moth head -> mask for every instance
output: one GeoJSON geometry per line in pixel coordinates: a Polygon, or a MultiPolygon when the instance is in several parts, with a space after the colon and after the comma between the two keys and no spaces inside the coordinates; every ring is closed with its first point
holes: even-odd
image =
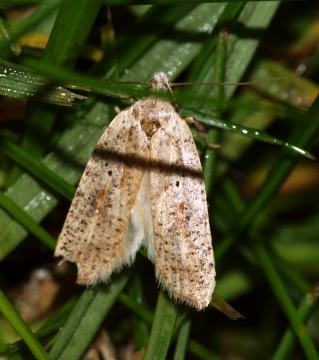
{"type": "Polygon", "coordinates": [[[170,88],[169,80],[165,72],[159,72],[155,74],[154,75],[149,84],[150,84],[150,87],[157,90],[165,90],[169,89],[171,92],[171,86],[170,88]]]}

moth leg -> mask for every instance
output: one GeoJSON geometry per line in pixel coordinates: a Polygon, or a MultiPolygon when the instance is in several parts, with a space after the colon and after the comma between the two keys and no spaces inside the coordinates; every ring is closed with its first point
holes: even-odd
{"type": "Polygon", "coordinates": [[[193,124],[195,126],[196,130],[196,136],[198,136],[204,143],[207,147],[212,148],[220,148],[220,145],[218,144],[212,144],[208,142],[205,136],[205,130],[201,123],[198,120],[191,116],[187,117],[183,119],[189,124],[193,124]]]}
{"type": "MultiPolygon", "coordinates": [[[[122,93],[122,98],[128,99],[132,104],[134,104],[139,100],[133,97],[127,96],[129,95],[125,96],[122,93]]],[[[119,106],[115,106],[114,109],[117,114],[121,113],[122,111],[119,106]]]]}
{"type": "Polygon", "coordinates": [[[115,106],[114,109],[117,115],[118,114],[122,111],[118,106],[117,106],[115,106]]]}

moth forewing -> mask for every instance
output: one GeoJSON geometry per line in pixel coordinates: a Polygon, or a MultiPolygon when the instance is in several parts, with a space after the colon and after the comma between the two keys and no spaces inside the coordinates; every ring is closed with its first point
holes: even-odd
{"type": "Polygon", "coordinates": [[[158,168],[152,169],[150,173],[150,186],[156,254],[155,262],[156,276],[160,282],[176,300],[183,301],[199,310],[205,307],[209,304],[215,285],[215,273],[211,234],[209,224],[205,189],[202,174],[201,166],[192,135],[186,123],[168,102],[161,102],[158,110],[162,120],[162,126],[152,138],[150,152],[150,163],[154,162],[159,164],[158,168]]]}
{"type": "Polygon", "coordinates": [[[87,285],[101,281],[108,282],[112,273],[121,269],[123,265],[132,263],[139,247],[143,243],[147,249],[149,257],[155,263],[156,275],[159,282],[176,301],[185,302],[199,310],[203,309],[209,304],[215,285],[215,269],[205,190],[200,162],[191,133],[187,125],[169,102],[157,99],[148,99],[139,101],[116,116],[99,141],[86,167],[59,239],[55,255],[76,263],[78,268],[78,282],[87,285]]]}
{"type": "Polygon", "coordinates": [[[124,264],[129,264],[135,259],[135,254],[141,243],[143,236],[129,237],[128,233],[130,216],[142,179],[147,157],[148,150],[144,134],[137,129],[141,126],[130,117],[129,110],[125,110],[117,115],[100,139],[87,165],[80,182],[58,241],[55,255],[76,263],[78,268],[78,283],[88,285],[101,281],[108,282],[111,275],[115,270],[120,270],[124,264]]]}

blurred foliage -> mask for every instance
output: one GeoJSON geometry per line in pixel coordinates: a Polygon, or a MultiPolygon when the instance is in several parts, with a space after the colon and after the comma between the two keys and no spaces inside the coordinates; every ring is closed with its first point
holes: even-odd
{"type": "Polygon", "coordinates": [[[8,86],[5,70],[1,73],[0,84],[7,92],[0,98],[0,161],[0,234],[0,309],[4,315],[0,320],[0,359],[27,359],[32,355],[39,359],[87,359],[96,355],[105,360],[115,355],[118,359],[136,358],[217,359],[319,359],[318,299],[319,259],[319,174],[317,161],[308,159],[286,148],[264,143],[266,135],[318,155],[319,108],[317,79],[319,63],[317,47],[319,5],[315,2],[182,3],[163,5],[106,6],[107,1],[63,0],[44,5],[39,1],[23,6],[9,1],[0,7],[2,70],[9,62],[14,69],[23,69],[25,83],[46,79],[36,96],[29,94],[9,97],[10,91],[18,91],[21,84],[17,76],[8,86]],[[174,98],[183,113],[190,112],[199,119],[212,119],[204,124],[207,142],[221,144],[219,149],[208,148],[202,140],[196,138],[207,190],[217,270],[216,293],[244,315],[246,320],[232,321],[212,307],[197,313],[183,305],[176,304],[157,288],[152,263],[138,253],[135,265],[113,276],[111,282],[86,289],[76,285],[76,267],[64,262],[60,267],[53,255],[54,243],[64,222],[74,191],[95,144],[116,113],[115,107],[122,109],[131,103],[123,94],[139,99],[148,90],[143,86],[126,82],[149,81],[157,71],[165,71],[172,82],[198,81],[209,82],[270,81],[249,86],[185,86],[174,90],[174,98]],[[42,102],[42,94],[49,95],[58,86],[65,86],[88,99],[81,101],[75,98],[71,107],[58,107],[55,101],[42,102]],[[213,120],[223,124],[238,124],[244,136],[211,126],[213,120]],[[298,70],[304,74],[273,82],[272,78],[292,74],[298,70]],[[14,312],[12,304],[28,325],[14,312]],[[127,83],[109,84],[105,80],[127,83]],[[11,324],[21,337],[20,342],[11,324]]]}

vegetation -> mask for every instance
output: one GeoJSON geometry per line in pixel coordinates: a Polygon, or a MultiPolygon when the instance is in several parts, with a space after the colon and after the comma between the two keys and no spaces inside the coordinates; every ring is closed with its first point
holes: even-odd
{"type": "Polygon", "coordinates": [[[316,51],[318,3],[312,2],[222,2],[154,1],[135,6],[129,1],[55,0],[45,2],[29,0],[35,7],[16,5],[14,0],[1,7],[1,28],[4,36],[0,46],[3,61],[0,85],[5,96],[12,85],[17,97],[30,99],[25,108],[25,100],[3,97],[1,101],[0,150],[1,161],[0,224],[0,309],[3,315],[0,321],[0,351],[2,359],[80,359],[99,352],[100,358],[108,359],[106,352],[115,351],[118,359],[131,358],[137,350],[136,359],[319,359],[318,316],[319,243],[318,166],[307,151],[317,156],[318,116],[319,110],[318,87],[315,83],[319,63],[316,51]],[[131,103],[121,95],[139,98],[149,92],[145,87],[126,83],[136,81],[148,82],[157,71],[165,71],[172,82],[198,81],[211,82],[270,81],[249,86],[185,86],[173,91],[181,114],[192,114],[199,120],[205,120],[205,137],[209,143],[220,144],[220,149],[211,149],[200,139],[195,138],[202,162],[210,213],[217,272],[216,293],[246,317],[234,322],[212,307],[200,313],[173,302],[157,287],[151,262],[140,253],[133,266],[112,277],[112,282],[85,289],[75,284],[76,270],[73,265],[64,263],[60,266],[53,256],[55,244],[82,172],[99,137],[116,114],[115,107],[122,109],[131,103]],[[87,96],[86,100],[74,100],[72,107],[58,106],[64,90],[51,97],[56,84],[76,84],[79,89],[71,91],[87,96]],[[11,77],[5,75],[14,63],[28,80],[23,86],[12,69],[11,77]],[[303,74],[276,82],[271,79],[292,74],[298,70],[306,70],[303,74]],[[105,80],[127,84],[109,84],[105,80]],[[22,86],[25,93],[14,86],[22,86]]]}

